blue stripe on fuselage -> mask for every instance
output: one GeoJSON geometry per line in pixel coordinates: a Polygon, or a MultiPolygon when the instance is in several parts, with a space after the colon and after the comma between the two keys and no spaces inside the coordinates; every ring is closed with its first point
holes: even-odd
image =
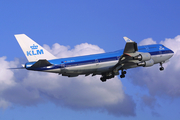
{"type": "MultiPolygon", "coordinates": [[[[119,58],[123,53],[124,49],[123,49],[113,52],[98,54],[83,56],[67,58],[57,59],[53,60],[49,60],[50,63],[54,65],[50,68],[45,67],[39,68],[33,68],[33,70],[38,70],[38,71],[54,69],[62,68],[66,67],[70,67],[84,65],[97,63],[106,62],[114,61],[119,59],[119,58]]],[[[151,54],[152,56],[156,55],[163,54],[173,53],[173,51],[160,44],[156,44],[154,45],[138,46],[138,52],[143,52],[147,53],[147,52],[151,54]]],[[[29,64],[29,65],[33,65],[35,62],[31,63],[27,63],[26,66],[29,64]]],[[[28,70],[28,67],[27,68],[28,70]]]]}

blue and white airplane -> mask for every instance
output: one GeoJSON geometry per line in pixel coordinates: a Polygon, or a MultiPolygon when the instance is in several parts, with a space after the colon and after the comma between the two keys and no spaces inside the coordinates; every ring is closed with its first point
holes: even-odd
{"type": "Polygon", "coordinates": [[[97,75],[101,75],[103,76],[99,79],[103,82],[104,82],[108,79],[114,78],[116,76],[114,75],[119,75],[119,71],[121,71],[121,73],[120,77],[124,79],[126,72],[125,70],[141,66],[145,67],[149,67],[159,63],[161,67],[160,66],[160,70],[164,70],[164,67],[161,65],[166,62],[173,56],[174,52],[163,45],[159,44],[141,46],[137,46],[137,43],[133,41],[126,37],[124,37],[124,38],[126,42],[125,48],[117,51],[113,52],[83,56],[66,58],[57,58],[42,47],[30,38],[24,34],[18,34],[14,36],[17,40],[25,55],[29,62],[22,66],[28,70],[47,72],[56,73],[63,75],[61,76],[75,77],[79,75],[83,75],[87,76],[90,75],[94,76],[97,75]]]}

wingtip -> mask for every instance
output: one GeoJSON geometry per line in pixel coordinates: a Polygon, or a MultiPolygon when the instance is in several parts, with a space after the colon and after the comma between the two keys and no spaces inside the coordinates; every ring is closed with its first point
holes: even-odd
{"type": "Polygon", "coordinates": [[[28,36],[26,34],[22,33],[20,34],[14,34],[15,37],[22,36],[28,36]]]}
{"type": "Polygon", "coordinates": [[[123,37],[126,42],[135,42],[133,41],[127,37],[125,36],[123,37]]]}

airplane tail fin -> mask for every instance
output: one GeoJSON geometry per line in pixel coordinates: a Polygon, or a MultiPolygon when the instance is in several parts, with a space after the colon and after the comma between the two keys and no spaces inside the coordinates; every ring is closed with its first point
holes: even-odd
{"type": "Polygon", "coordinates": [[[24,34],[19,34],[15,35],[15,37],[17,40],[25,55],[29,62],[32,62],[37,61],[41,59],[51,60],[52,59],[56,59],[56,57],[50,53],[41,46],[34,41],[30,38],[24,34]]]}

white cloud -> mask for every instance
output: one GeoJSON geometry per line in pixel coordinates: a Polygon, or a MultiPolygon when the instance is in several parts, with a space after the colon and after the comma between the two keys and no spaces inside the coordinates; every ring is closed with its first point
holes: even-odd
{"type": "Polygon", "coordinates": [[[9,69],[8,68],[14,67],[14,66],[16,63],[16,61],[12,61],[10,62],[6,61],[6,57],[0,57],[0,61],[1,65],[0,70],[0,90],[3,90],[7,88],[8,87],[10,87],[14,85],[16,83],[13,81],[14,73],[9,69]]]}
{"type": "Polygon", "coordinates": [[[72,57],[79,56],[87,55],[91,54],[104,53],[104,50],[100,48],[96,45],[89,44],[87,43],[83,43],[79,45],[77,45],[72,49],[70,49],[70,46],[66,46],[60,45],[57,43],[55,43],[52,47],[52,49],[49,49],[51,48],[47,45],[42,46],[56,56],[60,58],[72,57]]]}
{"type": "Polygon", "coordinates": [[[173,38],[166,38],[165,41],[162,41],[159,43],[163,44],[174,51],[176,56],[176,54],[179,55],[180,54],[179,49],[180,51],[180,46],[179,48],[180,42],[180,35],[176,36],[176,37],[172,39],[173,38]]]}
{"type": "Polygon", "coordinates": [[[155,42],[152,38],[148,38],[143,40],[137,45],[142,46],[143,45],[156,44],[156,40],[155,42]]]}
{"type": "MultiPolygon", "coordinates": [[[[5,107],[11,104],[16,104],[26,106],[35,105],[44,102],[48,100],[58,105],[70,108],[76,110],[81,110],[88,109],[95,110],[99,111],[100,110],[108,112],[110,114],[118,116],[135,116],[135,106],[136,106],[134,102],[130,96],[124,93],[122,84],[120,80],[116,77],[104,83],[99,80],[100,76],[88,77],[82,76],[71,78],[59,76],[58,74],[48,73],[44,73],[31,71],[21,70],[15,70],[5,69],[12,67],[20,66],[19,62],[17,62],[22,60],[20,59],[9,62],[5,60],[5,57],[1,57],[0,61],[4,66],[0,68],[0,71],[4,74],[0,78],[0,86],[6,84],[7,87],[0,89],[0,107],[5,107]]],[[[55,55],[59,57],[64,57],[84,55],[91,54],[99,53],[103,53],[104,50],[95,45],[93,45],[86,43],[81,44],[76,46],[72,49],[68,46],[63,46],[56,43],[51,48],[47,45],[44,45],[44,47],[55,55]]]]}

